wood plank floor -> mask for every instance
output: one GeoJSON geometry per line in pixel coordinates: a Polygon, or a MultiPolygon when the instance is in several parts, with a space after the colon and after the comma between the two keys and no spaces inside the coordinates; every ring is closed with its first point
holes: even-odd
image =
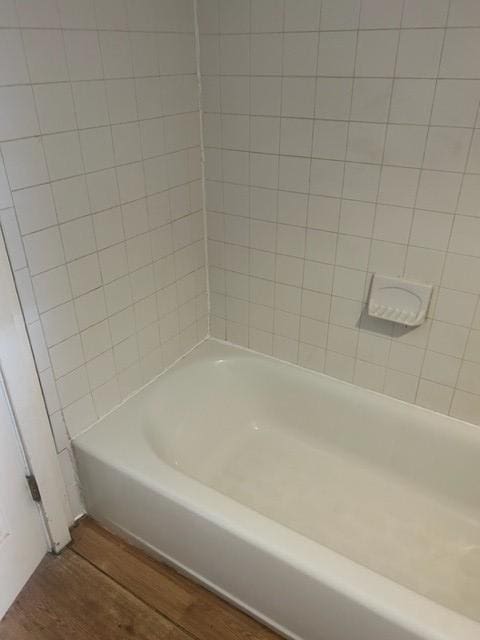
{"type": "Polygon", "coordinates": [[[59,556],[46,556],[0,624],[0,639],[7,640],[193,640],[281,640],[279,636],[195,583],[104,530],[87,517],[72,531],[73,543],[59,556]]]}

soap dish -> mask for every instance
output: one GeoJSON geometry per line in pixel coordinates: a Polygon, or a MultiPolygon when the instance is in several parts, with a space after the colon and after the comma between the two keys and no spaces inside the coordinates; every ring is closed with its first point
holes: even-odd
{"type": "Polygon", "coordinates": [[[368,312],[370,316],[387,320],[408,326],[418,326],[425,320],[433,289],[432,285],[407,281],[402,279],[373,274],[368,303],[368,312]]]}

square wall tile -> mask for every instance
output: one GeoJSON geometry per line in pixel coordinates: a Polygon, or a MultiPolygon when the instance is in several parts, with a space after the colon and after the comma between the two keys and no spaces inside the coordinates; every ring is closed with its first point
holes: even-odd
{"type": "Polygon", "coordinates": [[[63,248],[58,228],[54,227],[45,230],[30,234],[24,237],[23,241],[31,274],[33,275],[60,265],[64,263],[64,255],[63,248]]]}
{"type": "Polygon", "coordinates": [[[75,110],[79,129],[105,125],[109,123],[109,119],[107,105],[107,95],[105,83],[102,81],[93,81],[72,82],[72,89],[75,105],[75,110]]]}
{"type": "Polygon", "coordinates": [[[41,132],[45,134],[71,130],[76,128],[76,123],[74,107],[71,90],[69,85],[61,83],[54,83],[52,84],[43,84],[34,86],[34,92],[41,132]]]}
{"type": "Polygon", "coordinates": [[[15,0],[20,27],[32,27],[47,28],[60,27],[60,23],[59,18],[56,1],[54,0],[15,0]]]}
{"type": "Polygon", "coordinates": [[[2,38],[0,44],[0,85],[8,85],[28,83],[29,79],[27,65],[22,43],[21,32],[14,29],[2,32],[2,38]]]}
{"type": "Polygon", "coordinates": [[[392,28],[399,27],[402,15],[403,3],[399,0],[363,0],[362,3],[360,19],[360,29],[392,28]]]}
{"type": "Polygon", "coordinates": [[[65,178],[83,173],[83,167],[78,133],[73,132],[55,134],[43,137],[43,144],[50,177],[53,180],[65,178]]]}
{"type": "Polygon", "coordinates": [[[322,76],[351,76],[353,72],[355,63],[356,37],[355,32],[349,31],[336,31],[332,32],[324,32],[320,33],[318,54],[317,75],[322,76]]]}
{"type": "Polygon", "coordinates": [[[461,29],[449,28],[446,33],[440,68],[440,73],[442,77],[449,78],[475,78],[477,74],[475,61],[480,53],[480,29],[470,28],[461,29]]]}
{"type": "Polygon", "coordinates": [[[21,232],[25,234],[40,230],[47,227],[55,225],[57,221],[51,187],[50,185],[40,185],[40,186],[28,188],[18,191],[13,194],[16,211],[21,232]]]}
{"type": "Polygon", "coordinates": [[[69,80],[65,55],[63,35],[60,30],[53,30],[34,29],[23,31],[23,37],[26,55],[28,63],[30,78],[33,83],[48,82],[57,82],[69,80]]]}
{"type": "Polygon", "coordinates": [[[361,0],[325,0],[322,2],[321,15],[321,29],[353,29],[357,27],[360,14],[361,0]]]}
{"type": "Polygon", "coordinates": [[[428,124],[435,91],[435,81],[432,79],[403,79],[399,78],[394,80],[390,118],[392,122],[414,124],[428,124]]]}
{"type": "Polygon", "coordinates": [[[356,75],[360,76],[373,77],[378,76],[385,77],[393,75],[394,68],[399,36],[399,32],[394,30],[375,30],[371,31],[360,31],[358,37],[357,53],[356,57],[355,70],[356,75]]]}
{"type": "Polygon", "coordinates": [[[472,127],[475,123],[480,97],[480,81],[476,80],[439,80],[437,84],[431,122],[433,125],[472,127]]]}
{"type": "Polygon", "coordinates": [[[66,257],[68,261],[73,260],[87,254],[94,252],[96,248],[93,226],[90,215],[61,225],[61,234],[66,257]]]}
{"type": "Polygon", "coordinates": [[[312,29],[318,29],[320,17],[320,8],[319,3],[314,0],[286,0],[285,5],[285,29],[288,31],[309,31],[312,29]]]}
{"type": "Polygon", "coordinates": [[[103,74],[98,36],[97,31],[75,30],[64,32],[66,54],[69,73],[71,81],[99,79],[103,74]]]}
{"type": "Polygon", "coordinates": [[[436,77],[438,70],[442,48],[443,34],[442,30],[430,29],[416,29],[410,30],[406,29],[401,31],[400,40],[396,70],[397,75],[401,77],[430,78],[436,77]]]}
{"type": "Polygon", "coordinates": [[[38,306],[38,310],[41,312],[47,311],[52,308],[68,301],[72,298],[72,293],[67,270],[64,265],[58,267],[44,272],[36,276],[32,279],[34,291],[38,306]]]}
{"type": "Polygon", "coordinates": [[[90,207],[86,181],[84,176],[69,178],[52,183],[53,194],[58,218],[59,222],[63,222],[83,216],[90,213],[90,207]]]}
{"type": "Polygon", "coordinates": [[[39,128],[35,108],[32,90],[30,86],[10,86],[6,87],[0,87],[0,140],[6,140],[31,136],[39,133],[39,128]]]}
{"type": "Polygon", "coordinates": [[[406,0],[402,22],[402,26],[407,27],[440,27],[445,26],[447,19],[449,4],[448,0],[406,0]]]}
{"type": "Polygon", "coordinates": [[[18,140],[2,144],[1,147],[5,163],[5,167],[11,189],[18,189],[42,183],[47,182],[49,178],[42,144],[40,138],[29,138],[22,140],[18,140]]]}

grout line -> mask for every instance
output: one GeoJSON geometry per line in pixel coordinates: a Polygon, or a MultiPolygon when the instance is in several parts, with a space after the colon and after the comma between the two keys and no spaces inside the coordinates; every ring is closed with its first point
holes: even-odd
{"type": "MultiPolygon", "coordinates": [[[[431,168],[427,166],[415,165],[405,165],[390,163],[371,162],[358,160],[341,159],[337,158],[317,156],[308,156],[297,154],[280,154],[269,151],[267,152],[249,151],[245,149],[237,149],[229,147],[221,147],[207,146],[207,148],[217,151],[228,151],[232,153],[255,155],[273,157],[282,157],[309,160],[320,160],[333,163],[352,165],[350,164],[374,167],[382,167],[382,166],[406,169],[413,171],[426,171],[435,173],[464,175],[463,170],[454,170],[431,168]]],[[[344,124],[361,124],[379,126],[385,127],[385,134],[387,130],[386,123],[376,123],[351,121],[344,124]]],[[[462,129],[471,132],[473,127],[456,127],[456,129],[462,129]]],[[[339,196],[330,196],[323,194],[310,194],[313,195],[321,195],[325,197],[341,197],[339,196]]],[[[276,188],[268,187],[261,187],[268,189],[277,190],[276,188]]],[[[313,120],[313,122],[324,122],[324,120],[313,120]]],[[[298,118],[283,118],[289,120],[291,119],[295,120],[298,118]]],[[[472,174],[478,176],[478,172],[472,174]]],[[[233,184],[244,184],[242,183],[230,183],[233,184]]],[[[441,128],[452,128],[442,126],[441,128]]],[[[396,206],[406,206],[404,205],[393,205],[396,206]]],[[[308,118],[303,120],[310,121],[308,118]]]]}
{"type": "MultiPolygon", "coordinates": [[[[60,80],[40,80],[29,82],[10,82],[0,85],[1,89],[19,87],[32,87],[54,85],[60,85],[90,83],[105,83],[115,81],[129,80],[133,81],[140,80],[153,80],[157,79],[162,80],[168,78],[195,78],[196,72],[183,72],[175,73],[159,73],[156,75],[131,75],[110,77],[106,75],[99,77],[94,77],[78,79],[73,80],[68,78],[60,80]]],[[[177,115],[177,111],[166,115],[177,115]]],[[[28,61],[26,58],[26,63],[28,66],[28,61]]],[[[25,28],[20,31],[25,31],[25,28]]]]}
{"type": "MultiPolygon", "coordinates": [[[[473,325],[475,314],[480,303],[480,297],[477,292],[477,300],[474,311],[472,321],[469,326],[464,348],[459,359],[460,364],[455,379],[452,396],[449,403],[448,414],[451,415],[454,400],[464,362],[469,360],[466,358],[468,345],[473,329],[473,325]]],[[[465,160],[465,171],[463,174],[457,198],[455,210],[457,212],[460,200],[466,173],[466,169],[468,165],[469,161],[475,133],[475,129],[472,129],[468,151],[465,160]]],[[[455,221],[455,216],[451,224],[449,239],[440,279],[440,287],[444,277],[448,253],[453,253],[448,251],[452,238],[455,221]]],[[[477,106],[476,121],[480,114],[480,100],[477,106]]],[[[441,287],[445,289],[448,287],[441,287]]]]}
{"type": "MultiPolygon", "coordinates": [[[[277,307],[277,287],[278,249],[278,224],[280,197],[280,170],[281,158],[280,154],[282,142],[282,133],[281,120],[279,120],[278,142],[278,146],[276,154],[271,154],[278,158],[275,192],[275,220],[271,222],[274,228],[275,247],[273,261],[273,271],[274,277],[272,301],[272,319],[270,331],[271,339],[270,355],[275,354],[275,318],[277,307]]],[[[281,35],[280,62],[280,89],[279,112],[281,117],[284,107],[284,58],[285,34],[283,31],[281,35]]],[[[286,18],[286,1],[282,0],[282,26],[285,30],[286,18]]],[[[251,109],[251,79],[249,80],[250,90],[250,98],[249,109],[251,109]]],[[[249,263],[249,280],[251,277],[251,266],[249,263]]],[[[251,59],[251,36],[249,50],[251,59]]],[[[251,250],[249,250],[249,256],[251,262],[251,250]]],[[[253,223],[250,220],[250,231],[253,223]]],[[[256,153],[250,151],[250,155],[256,153]]],[[[298,332],[300,333],[300,322],[298,332]]],[[[298,345],[297,347],[297,358],[298,356],[298,345]]],[[[249,139],[249,149],[251,147],[249,139]]],[[[248,328],[250,334],[250,325],[248,328]]],[[[250,345],[250,339],[248,344],[250,345]]]]}
{"type": "MultiPolygon", "coordinates": [[[[417,204],[421,181],[425,169],[423,167],[427,151],[430,132],[430,127],[433,116],[435,102],[435,98],[437,94],[439,79],[438,76],[435,80],[434,88],[428,123],[428,130],[422,160],[422,168],[419,175],[417,185],[414,201],[414,206],[417,204]]],[[[425,339],[425,343],[423,347],[423,356],[418,371],[414,398],[414,402],[417,403],[421,380],[427,353],[431,330],[432,322],[427,327],[427,335],[425,339]]],[[[432,319],[434,318],[437,299],[435,296],[439,291],[445,265],[448,248],[448,243],[446,248],[443,253],[441,273],[438,284],[436,282],[433,292],[428,312],[432,319]]],[[[447,33],[447,27],[445,26],[443,33],[442,43],[438,62],[437,73],[440,73],[447,33]]],[[[447,16],[446,23],[447,25],[451,9],[451,0],[448,0],[447,16]]],[[[452,219],[450,234],[452,233],[454,220],[452,219]]],[[[409,241],[411,236],[411,231],[410,229],[409,241]]],[[[468,155],[465,161],[468,162],[468,155]]]]}
{"type": "MultiPolygon", "coordinates": [[[[118,168],[133,166],[143,162],[164,158],[168,159],[170,157],[182,153],[187,153],[198,148],[198,144],[193,146],[186,147],[159,155],[151,156],[150,157],[125,163],[115,164],[100,169],[90,170],[83,173],[76,173],[53,179],[49,181],[38,182],[34,184],[23,187],[15,187],[11,189],[12,193],[50,184],[55,184],[75,178],[80,178],[86,176],[96,175],[103,172],[112,171],[118,168]]],[[[120,201],[120,196],[118,203],[114,206],[120,206],[160,193],[164,193],[189,184],[198,181],[198,179],[193,179],[181,184],[166,188],[158,192],[137,198],[133,200],[120,201]]],[[[40,139],[47,136],[32,136],[25,138],[19,138],[7,142],[15,142],[19,140],[25,140],[38,139],[43,143],[40,139]]],[[[76,130],[64,131],[54,134],[50,134],[53,136],[68,133],[79,133],[86,130],[76,130]]],[[[108,207],[107,209],[93,210],[93,214],[103,210],[107,210],[114,207],[108,207]]],[[[98,128],[108,128],[109,125],[104,125],[98,128]]]]}
{"type": "MultiPolygon", "coordinates": [[[[307,253],[308,226],[310,205],[312,196],[311,191],[312,171],[312,167],[314,156],[314,150],[316,130],[316,120],[318,84],[318,69],[320,54],[319,50],[320,46],[322,18],[324,9],[322,0],[319,7],[319,13],[318,34],[316,42],[315,76],[313,95],[313,112],[312,127],[310,145],[310,158],[307,190],[308,190],[306,205],[306,219],[303,249],[303,259],[301,285],[301,293],[298,324],[297,335],[297,351],[295,363],[298,363],[300,356],[300,346],[302,342],[302,310],[305,286],[305,272],[308,259],[307,253]]],[[[332,268],[332,280],[330,290],[328,316],[330,319],[332,295],[334,276],[334,268],[332,268]]],[[[328,328],[324,350],[325,352],[328,342],[328,328]]],[[[343,174],[345,169],[343,166],[343,174]]]]}
{"type": "Polygon", "coordinates": [[[96,27],[70,27],[62,26],[59,20],[59,23],[52,26],[36,26],[22,25],[18,24],[14,26],[8,26],[0,25],[0,34],[2,31],[15,30],[48,31],[85,32],[105,32],[109,33],[114,32],[127,33],[137,33],[159,35],[193,35],[193,31],[177,31],[173,30],[169,31],[158,30],[134,29],[114,27],[110,28],[94,26],[96,27]]]}
{"type": "Polygon", "coordinates": [[[209,267],[208,242],[208,227],[206,203],[206,187],[205,168],[206,164],[205,157],[204,128],[203,103],[201,69],[201,58],[200,37],[198,19],[198,0],[192,0],[194,9],[195,39],[196,67],[197,77],[198,97],[199,131],[200,137],[201,169],[202,201],[203,222],[204,244],[204,261],[207,301],[207,336],[210,335],[211,305],[209,267]]]}
{"type": "MultiPolygon", "coordinates": [[[[365,315],[367,307],[369,288],[371,285],[371,264],[373,245],[375,241],[375,226],[377,218],[383,171],[387,139],[388,127],[384,128],[383,135],[382,154],[380,159],[379,166],[378,182],[375,199],[373,220],[366,267],[367,276],[365,280],[362,301],[362,309],[358,324],[357,341],[354,356],[354,363],[353,380],[356,375],[360,340],[364,327],[361,326],[370,319],[365,315]]],[[[375,364],[374,366],[382,368],[382,377],[381,390],[384,390],[391,348],[393,340],[394,327],[389,327],[389,343],[388,352],[383,366],[375,364]]],[[[388,123],[390,115],[393,101],[394,83],[393,78],[390,87],[386,119],[388,123]]],[[[397,38],[393,71],[394,77],[397,66],[400,47],[400,32],[397,38]]],[[[402,0],[401,19],[403,19],[405,8],[405,0],[402,0]]],[[[406,261],[406,251],[405,253],[402,271],[404,273],[406,261]]],[[[413,222],[413,208],[410,224],[410,229],[413,222]]]]}
{"type": "MultiPolygon", "coordinates": [[[[426,76],[399,75],[395,76],[395,80],[406,80],[435,81],[435,80],[456,82],[467,81],[475,81],[480,79],[480,75],[470,76],[460,76],[462,77],[448,75],[426,76]]],[[[321,74],[317,77],[320,79],[344,79],[365,80],[392,80],[392,76],[372,75],[361,75],[339,74],[335,75],[321,74]]],[[[250,77],[247,73],[222,72],[218,73],[209,73],[203,73],[207,77],[244,78],[250,77]]],[[[286,74],[282,77],[289,79],[313,79],[317,76],[309,75],[296,75],[286,74]]],[[[277,79],[281,77],[279,74],[251,74],[255,78],[266,78],[277,79]]],[[[92,80],[102,80],[96,78],[92,80]]]]}
{"type": "MultiPolygon", "coordinates": [[[[22,235],[19,222],[10,181],[4,160],[4,156],[2,151],[2,157],[9,186],[12,200],[12,205],[18,227],[19,236],[25,256],[26,262],[26,266],[39,323],[39,327],[47,355],[49,366],[41,372],[39,370],[31,339],[27,329],[29,346],[31,350],[35,367],[37,371],[41,392],[43,397],[48,420],[54,443],[56,443],[52,422],[50,415],[47,393],[43,380],[46,372],[50,370],[53,383],[53,388],[58,405],[56,408],[60,410],[62,409],[57,386],[53,370],[53,365],[49,348],[47,342],[45,331],[39,310],[37,296],[33,284],[33,280],[27,252],[25,249],[24,236],[22,235]]],[[[20,32],[21,45],[31,86],[31,71],[27,56],[23,28],[20,32]]],[[[51,183],[50,170],[48,166],[47,157],[42,139],[38,135],[38,139],[41,149],[41,154],[44,162],[49,185],[51,183]]],[[[37,102],[34,94],[33,87],[31,87],[32,98],[36,122],[40,131],[40,120],[37,102]]],[[[65,252],[62,238],[59,230],[59,235],[64,261],[65,259],[65,252]]],[[[57,207],[52,197],[55,218],[58,222],[57,207]]],[[[70,278],[68,275],[68,281],[71,294],[71,287],[70,278]]],[[[25,316],[24,317],[25,327],[28,327],[25,316]]],[[[74,320],[77,322],[76,315],[74,320]]],[[[58,6],[56,10],[58,13],[58,6]]],[[[23,314],[23,307],[21,304],[23,314]]]]}
{"type": "MultiPolygon", "coordinates": [[[[158,35],[177,35],[179,36],[194,35],[194,31],[160,30],[151,30],[135,28],[107,27],[82,27],[64,26],[59,23],[51,26],[9,25],[0,25],[0,31],[16,30],[49,31],[57,31],[61,30],[69,32],[90,32],[94,31],[105,32],[136,33],[158,35]]],[[[406,25],[371,27],[359,27],[359,30],[371,32],[382,31],[424,31],[441,30],[445,28],[459,30],[480,30],[480,24],[464,25],[445,24],[441,25],[435,25],[413,26],[406,25]]],[[[218,36],[226,37],[243,35],[246,36],[251,34],[256,35],[279,35],[283,33],[291,35],[301,35],[314,33],[318,33],[318,30],[286,29],[281,31],[269,30],[254,31],[250,32],[234,31],[230,32],[212,31],[202,33],[202,36],[218,36]]],[[[327,28],[319,30],[320,32],[331,33],[342,33],[355,31],[356,28],[327,28]]]]}
{"type": "MultiPolygon", "coordinates": [[[[321,194],[311,194],[323,199],[332,200],[340,200],[355,203],[359,202],[363,204],[375,204],[375,200],[369,200],[340,196],[336,196],[321,194]]],[[[432,209],[427,209],[415,207],[415,210],[418,211],[436,213],[440,215],[452,216],[457,215],[452,211],[443,211],[432,209]]],[[[411,206],[386,202],[378,202],[383,206],[390,206],[401,209],[412,210],[415,206],[411,205],[411,206]]],[[[249,217],[236,213],[230,213],[222,210],[212,209],[213,212],[222,213],[226,215],[235,215],[239,217],[249,217]]],[[[290,191],[282,189],[285,193],[292,193],[296,195],[303,195],[308,196],[308,193],[296,191],[290,191]]],[[[240,183],[235,183],[228,181],[224,181],[225,184],[246,187],[253,186],[240,183]]],[[[478,216],[471,214],[463,213],[458,215],[465,217],[478,219],[478,216]]],[[[271,191],[276,191],[276,189],[271,187],[261,187],[262,190],[271,191]]],[[[209,180],[209,182],[222,184],[220,180],[209,180]]],[[[446,249],[434,249],[433,250],[443,251],[446,249]]],[[[369,166],[381,166],[379,165],[366,165],[369,166]]],[[[355,164],[366,164],[364,163],[352,163],[355,164]]],[[[478,174],[466,174],[469,175],[480,175],[478,174]]],[[[303,226],[301,225],[289,225],[292,226],[303,226]]],[[[367,236],[358,236],[362,238],[367,236]]],[[[355,234],[346,234],[349,235],[357,235],[355,234]]],[[[384,165],[389,167],[392,165],[384,165]]],[[[256,219],[262,220],[260,217],[256,219]]],[[[430,172],[432,170],[426,170],[430,172]]]]}
{"type": "MultiPolygon", "coordinates": [[[[247,275],[247,298],[246,305],[247,311],[246,344],[250,346],[252,339],[252,329],[251,324],[253,308],[252,297],[252,283],[250,274],[252,258],[250,247],[247,251],[248,274],[247,275]]],[[[252,243],[252,220],[251,216],[252,210],[252,200],[250,191],[248,197],[248,236],[249,248],[252,243]]],[[[248,53],[249,77],[252,69],[252,38],[251,33],[248,34],[248,53]]],[[[252,137],[252,119],[248,116],[248,149],[250,149],[252,137]]],[[[250,31],[252,27],[252,10],[253,0],[248,0],[248,15],[250,31]]],[[[249,78],[248,83],[248,99],[249,111],[251,110],[252,100],[251,81],[249,78]]],[[[249,182],[252,182],[252,157],[249,153],[248,160],[248,170],[249,182]]],[[[222,115],[222,145],[224,137],[224,120],[222,115]]],[[[225,290],[228,291],[228,282],[226,276],[225,281],[225,290]]],[[[220,13],[222,9],[222,5],[220,1],[220,13]]],[[[273,319],[272,317],[272,333],[273,331],[273,319]]]]}
{"type": "MultiPolygon", "coordinates": [[[[327,28],[318,30],[304,29],[275,31],[275,30],[270,31],[266,30],[249,32],[239,31],[226,32],[216,31],[203,33],[204,36],[220,36],[224,37],[237,36],[246,36],[250,34],[257,35],[279,35],[283,34],[294,35],[300,35],[320,33],[339,33],[352,32],[357,30],[369,32],[388,31],[429,31],[434,30],[438,31],[446,28],[460,30],[480,30],[480,24],[476,25],[450,25],[444,24],[440,26],[436,25],[430,26],[414,26],[398,25],[396,26],[364,27],[357,23],[358,27],[330,29],[327,28]]],[[[54,27],[57,29],[60,27],[54,27]]]]}
{"type": "MultiPolygon", "coordinates": [[[[428,122],[420,122],[398,121],[387,119],[381,120],[349,119],[328,117],[297,115],[289,115],[254,113],[228,111],[224,112],[214,111],[206,111],[207,115],[219,118],[223,117],[238,118],[247,118],[250,116],[254,118],[268,120],[290,120],[337,123],[349,124],[347,123],[384,126],[409,127],[421,129],[436,128],[442,129],[446,128],[451,129],[465,129],[469,130],[475,127],[475,121],[471,124],[433,124],[429,125],[428,122]]],[[[392,76],[387,82],[393,82],[398,79],[392,76]]],[[[247,148],[241,150],[232,146],[231,150],[247,151],[247,148]]],[[[214,149],[221,148],[210,144],[208,147],[214,149]]],[[[263,153],[268,154],[273,152],[264,152],[252,151],[252,153],[263,153]]],[[[318,77],[313,77],[315,81],[322,80],[318,77]]],[[[365,78],[354,78],[354,80],[362,80],[365,78]]],[[[351,80],[353,78],[340,78],[342,79],[351,80]]],[[[414,167],[414,165],[405,165],[409,167],[414,167]]],[[[334,160],[336,158],[325,158],[334,160]]],[[[472,82],[468,80],[465,82],[472,82]]]]}
{"type": "MultiPolygon", "coordinates": [[[[222,147],[219,151],[220,162],[219,173],[219,193],[223,209],[225,201],[224,159],[223,140],[223,119],[220,117],[219,128],[219,136],[222,147]]],[[[225,262],[225,226],[223,219],[222,246],[222,271],[223,289],[226,293],[225,262]]],[[[221,41],[219,36],[215,38],[215,51],[217,59],[218,68],[217,75],[220,76],[221,66],[221,41]]],[[[228,310],[226,296],[225,297],[225,317],[222,329],[222,338],[227,340],[228,334],[228,310]]],[[[224,98],[224,83],[219,81],[218,86],[218,104],[221,111],[223,110],[224,98]]],[[[211,0],[215,5],[218,28],[220,24],[220,0],[211,0]]],[[[250,102],[250,80],[249,82],[249,104],[250,102]]],[[[207,232],[208,230],[208,222],[207,224],[207,232]]],[[[208,190],[205,191],[208,195],[208,190]]]]}
{"type": "MultiPolygon", "coordinates": [[[[347,125],[341,184],[339,191],[339,197],[338,218],[335,232],[335,243],[332,267],[332,278],[330,298],[330,304],[327,322],[325,344],[324,349],[324,363],[323,370],[327,372],[328,364],[328,352],[333,350],[329,348],[329,340],[330,326],[339,326],[334,324],[332,320],[333,306],[334,291],[335,278],[337,265],[338,245],[340,233],[342,202],[344,196],[346,175],[348,149],[350,134],[351,123],[348,118],[347,125]]],[[[355,70],[357,60],[359,41],[360,24],[362,5],[360,5],[355,31],[355,43],[354,54],[352,64],[355,70]]],[[[351,77],[350,90],[348,109],[348,117],[350,118],[352,112],[354,95],[355,78],[351,77]]],[[[356,341],[355,352],[358,347],[358,330],[356,326],[354,327],[344,327],[356,332],[356,341]]],[[[355,366],[354,360],[351,377],[353,382],[355,366]]],[[[341,354],[345,357],[352,357],[345,354],[341,354]]]]}

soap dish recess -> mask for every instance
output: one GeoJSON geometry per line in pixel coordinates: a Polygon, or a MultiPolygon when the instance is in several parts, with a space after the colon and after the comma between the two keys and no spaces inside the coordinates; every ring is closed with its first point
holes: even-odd
{"type": "Polygon", "coordinates": [[[408,326],[418,326],[425,320],[432,294],[433,286],[427,284],[412,282],[398,278],[390,277],[374,274],[371,285],[368,304],[368,312],[370,316],[387,320],[408,326]]]}

